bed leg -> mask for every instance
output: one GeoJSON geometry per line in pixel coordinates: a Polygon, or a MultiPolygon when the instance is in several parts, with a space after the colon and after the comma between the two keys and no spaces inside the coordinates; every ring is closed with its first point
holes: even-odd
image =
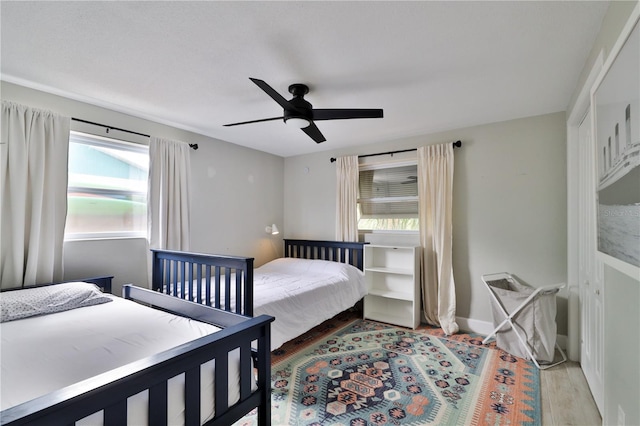
{"type": "Polygon", "coordinates": [[[259,355],[265,354],[263,356],[259,356],[260,361],[258,363],[258,377],[259,387],[263,389],[263,393],[261,398],[261,402],[257,409],[258,426],[271,426],[271,372],[270,331],[270,327],[266,327],[265,334],[264,336],[258,339],[258,349],[259,355]]]}
{"type": "Polygon", "coordinates": [[[271,426],[271,404],[270,391],[269,396],[261,405],[258,409],[258,426],[271,426]]]}

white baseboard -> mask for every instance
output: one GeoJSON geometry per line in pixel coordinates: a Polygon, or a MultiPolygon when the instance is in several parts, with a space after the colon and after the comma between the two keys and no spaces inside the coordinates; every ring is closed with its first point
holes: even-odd
{"type": "Polygon", "coordinates": [[[495,329],[492,322],[483,321],[474,319],[460,317],[456,317],[456,321],[461,331],[467,332],[471,332],[479,334],[485,336],[491,333],[495,329]]]}
{"type": "MultiPolygon", "coordinates": [[[[469,332],[476,333],[481,335],[486,336],[493,332],[494,328],[495,328],[492,322],[484,321],[473,319],[460,317],[456,317],[456,321],[461,331],[465,332],[469,332]]],[[[564,350],[566,350],[567,342],[567,336],[558,334],[556,340],[559,346],[564,350]]]]}
{"type": "Polygon", "coordinates": [[[564,335],[559,335],[558,333],[556,341],[559,346],[565,351],[567,350],[567,348],[568,336],[564,335]]]}

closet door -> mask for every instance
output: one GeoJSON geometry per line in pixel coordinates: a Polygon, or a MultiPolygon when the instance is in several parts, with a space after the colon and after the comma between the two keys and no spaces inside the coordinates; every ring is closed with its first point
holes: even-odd
{"type": "Polygon", "coordinates": [[[578,263],[579,269],[578,276],[580,288],[581,334],[581,366],[599,410],[603,412],[604,395],[603,372],[603,297],[603,266],[597,255],[596,208],[596,189],[597,171],[595,159],[595,147],[592,136],[591,115],[587,114],[581,123],[578,130],[579,141],[578,152],[579,161],[578,168],[579,183],[578,198],[578,246],[578,263]]]}

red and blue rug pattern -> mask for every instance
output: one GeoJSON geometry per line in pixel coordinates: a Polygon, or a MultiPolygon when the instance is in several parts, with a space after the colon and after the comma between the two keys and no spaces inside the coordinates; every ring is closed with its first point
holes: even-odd
{"type": "MultiPolygon", "coordinates": [[[[275,352],[272,364],[272,425],[338,426],[395,425],[472,425],[476,424],[511,425],[539,424],[541,418],[539,388],[539,375],[533,364],[492,347],[482,345],[481,338],[465,335],[459,335],[448,338],[428,329],[413,330],[357,319],[315,339],[301,350],[291,350],[285,345],[281,352],[275,352]]],[[[250,426],[256,420],[250,416],[237,424],[250,426]]]]}

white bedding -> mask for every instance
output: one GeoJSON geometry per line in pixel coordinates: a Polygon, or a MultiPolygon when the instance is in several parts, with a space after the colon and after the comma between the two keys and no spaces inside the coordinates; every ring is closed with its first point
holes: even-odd
{"type": "Polygon", "coordinates": [[[300,335],[326,320],[351,307],[367,293],[363,272],[350,265],[337,262],[291,258],[278,258],[254,270],[254,316],[264,314],[274,316],[275,320],[271,325],[271,349],[277,349],[284,343],[300,335]]]}
{"type": "MultiPolygon", "coordinates": [[[[1,347],[0,352],[1,369],[0,408],[4,409],[32,399],[71,384],[217,331],[217,327],[145,307],[133,302],[113,296],[113,302],[18,320],[0,324],[1,347]]],[[[169,382],[169,424],[183,424],[183,376],[178,376],[169,382]]],[[[202,367],[202,417],[203,422],[213,417],[213,361],[202,367]]],[[[146,424],[147,391],[130,398],[128,417],[130,425],[146,424]]],[[[235,403],[239,397],[239,383],[231,378],[239,377],[237,362],[229,360],[229,405],[235,403]]],[[[101,418],[101,412],[85,420],[94,425],[97,417],[101,418]]]]}

